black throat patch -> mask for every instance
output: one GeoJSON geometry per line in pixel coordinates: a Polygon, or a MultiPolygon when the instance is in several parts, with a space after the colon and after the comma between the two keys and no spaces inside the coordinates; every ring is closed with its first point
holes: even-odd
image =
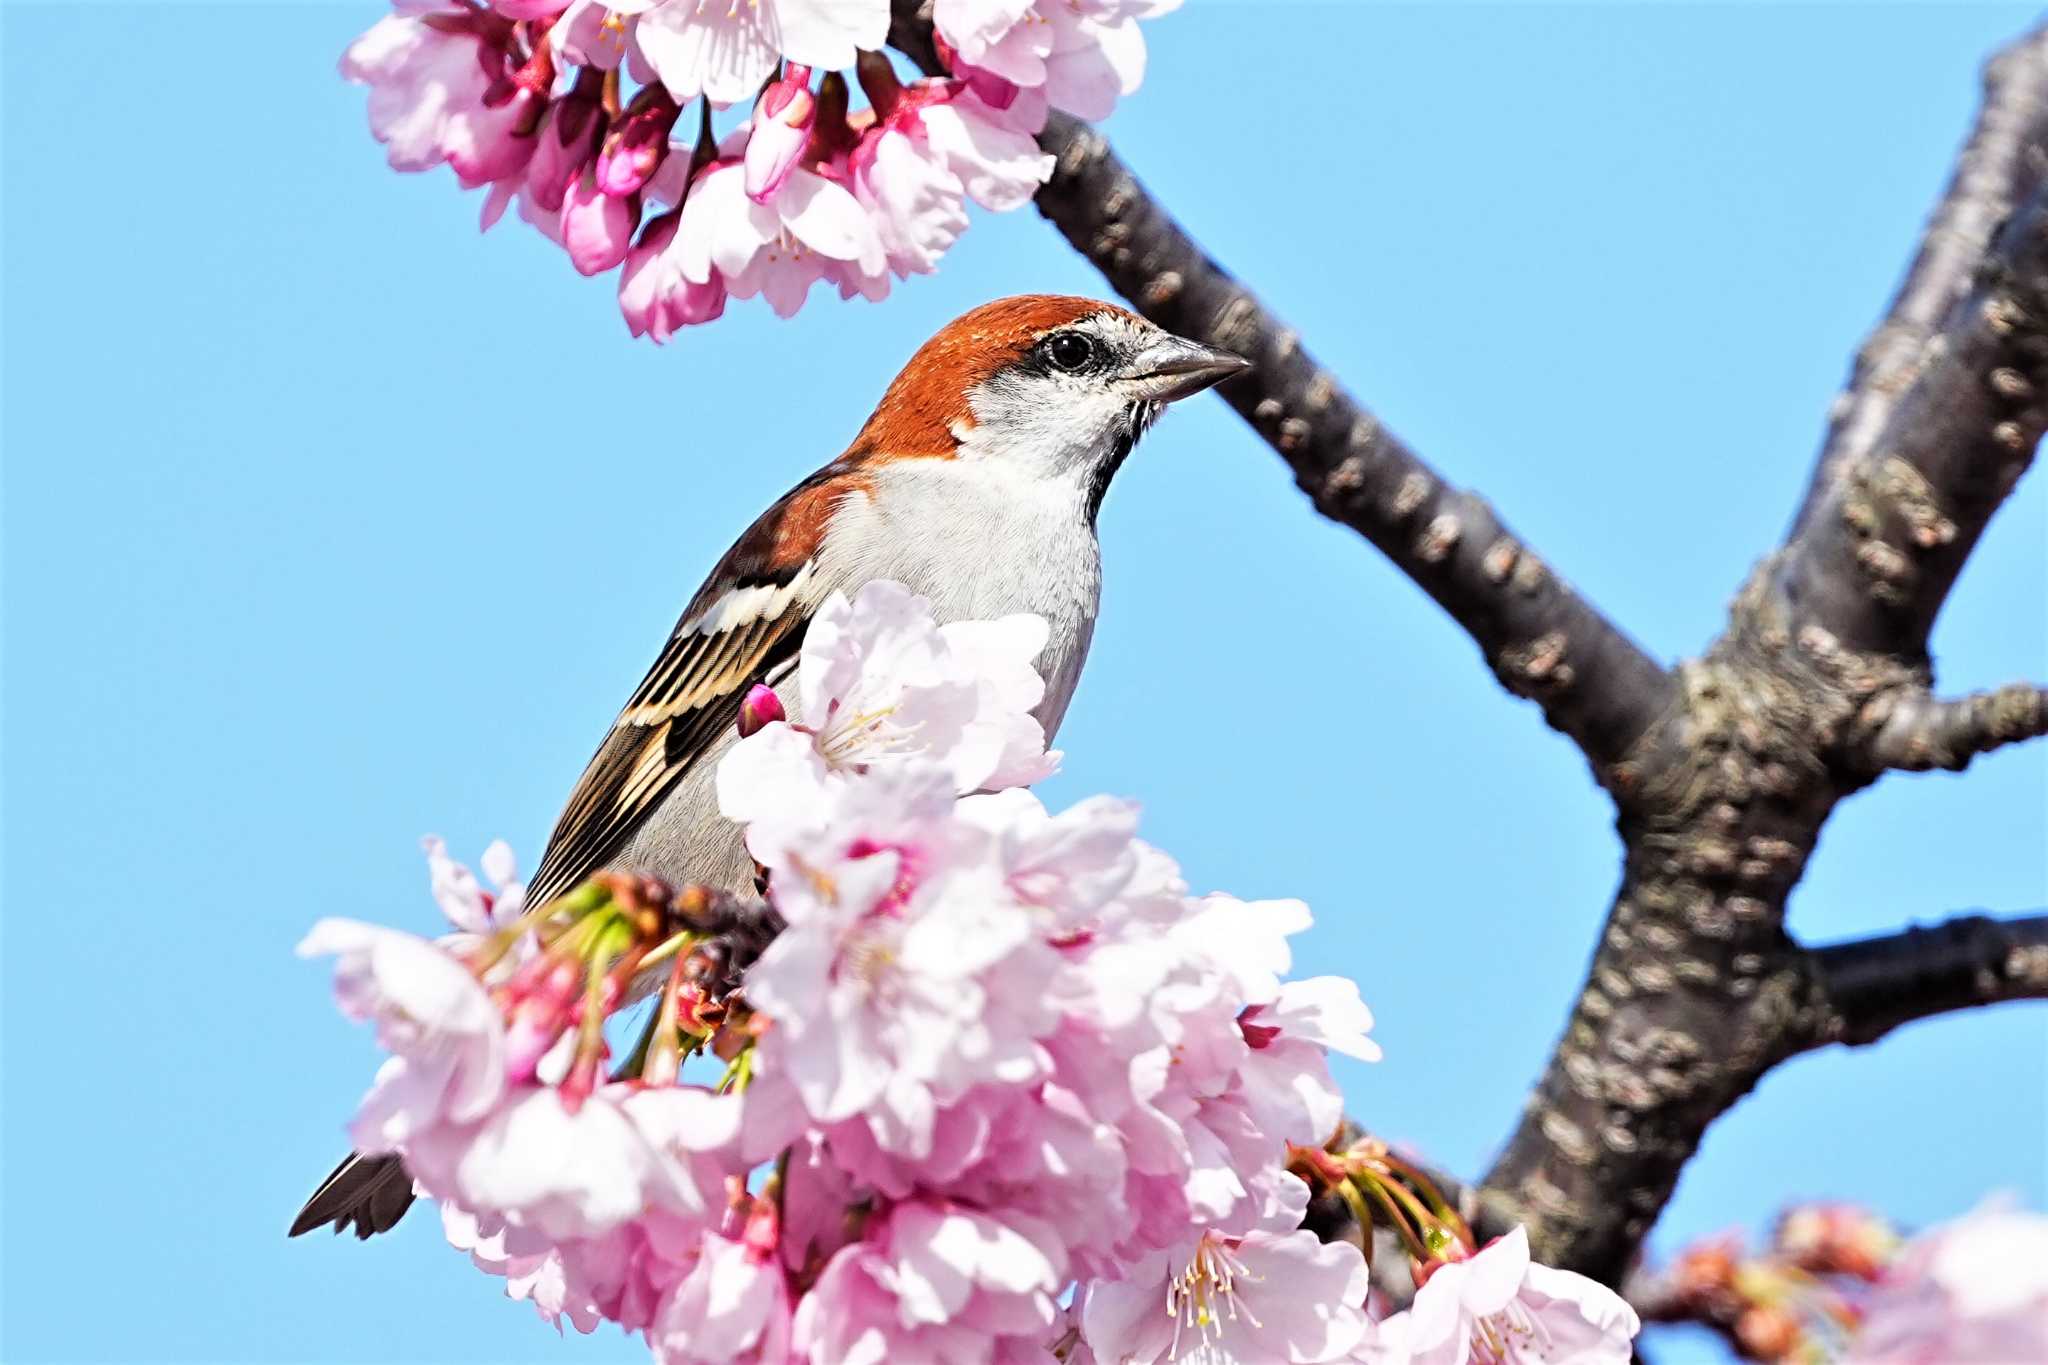
{"type": "Polygon", "coordinates": [[[1140,438],[1158,417],[1160,405],[1147,401],[1132,403],[1126,410],[1126,420],[1110,451],[1091,472],[1087,498],[1086,515],[1091,529],[1095,527],[1099,511],[1111,480],[1129,456],[1140,438]]]}

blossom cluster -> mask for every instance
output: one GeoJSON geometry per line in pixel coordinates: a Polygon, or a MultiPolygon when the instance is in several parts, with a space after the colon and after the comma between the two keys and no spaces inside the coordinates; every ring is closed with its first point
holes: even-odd
{"type": "Polygon", "coordinates": [[[1665,1270],[1649,1278],[1659,1320],[1702,1322],[1720,1329],[1746,1358],[1782,1365],[2011,1365],[2048,1359],[2048,1218],[1995,1201],[1908,1241],[1885,1219],[1851,1204],[1799,1205],[1783,1213],[1766,1247],[1746,1253],[1740,1233],[1719,1234],[1689,1247],[1665,1270]]]}
{"type": "Polygon", "coordinates": [[[889,0],[489,0],[394,0],[394,9],[346,49],[341,73],[369,87],[369,123],[394,169],[416,172],[447,163],[465,188],[483,188],[486,229],[513,205],[587,276],[619,270],[618,301],[631,332],[663,342],[681,327],[720,317],[728,298],[763,297],[780,316],[793,315],[819,280],[848,297],[883,298],[894,279],[929,272],[966,227],[968,201],[997,212],[1021,207],[1050,174],[1052,162],[1034,141],[1052,108],[1099,118],[1142,81],[1146,46],[1137,21],[1174,8],[1180,0],[936,0],[931,13],[937,50],[950,74],[902,84],[881,52],[891,24],[889,0]],[[751,100],[751,112],[720,137],[712,113],[751,100]],[[867,104],[851,109],[850,68],[867,104]]]}
{"type": "Polygon", "coordinates": [[[399,1153],[419,1190],[440,1202],[449,1239],[553,1322],[623,1324],[670,1365],[740,1362],[1453,1362],[1513,1359],[1516,1342],[1568,1342],[1584,1361],[1626,1361],[1635,1318],[1610,1290],[1533,1264],[1520,1233],[1480,1249],[1465,1231],[1421,1233],[1385,1185],[1407,1168],[1375,1144],[1339,1145],[1343,1105],[1326,1054],[1376,1060],[1371,1015],[1348,979],[1289,979],[1290,938],[1311,922],[1302,903],[1191,894],[1169,856],[1136,838],[1137,809],[1107,797],[1052,811],[1023,786],[1056,766],[1037,721],[1042,618],[936,624],[926,601],[883,581],[826,602],[807,629],[794,681],[798,724],[766,687],[751,693],[717,777],[719,800],[762,868],[777,933],[750,963],[718,959],[708,895],[608,873],[552,905],[527,907],[502,847],[485,856],[492,892],[429,844],[435,892],[458,932],[437,942],[345,920],[316,924],[301,952],[337,954],[336,994],[345,1013],[376,1022],[387,1059],[351,1128],[359,1151],[399,1153]],[[1411,1312],[1373,1324],[1361,1251],[1301,1228],[1313,1187],[1357,1197],[1381,1198],[1432,1271],[1411,1312]],[[652,981],[660,999],[632,1056],[611,1069],[603,1025],[652,981]],[[724,1063],[699,1079],[697,1053],[724,1063]]]}

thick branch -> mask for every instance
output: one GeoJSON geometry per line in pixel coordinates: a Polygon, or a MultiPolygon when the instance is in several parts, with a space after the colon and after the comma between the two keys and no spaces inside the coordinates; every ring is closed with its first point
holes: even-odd
{"type": "Polygon", "coordinates": [[[1911,927],[1896,933],[1815,948],[1809,955],[1820,984],[1821,1008],[1809,1022],[1808,1048],[1839,1042],[1856,1046],[1871,1043],[1902,1024],[1948,1012],[2012,1000],[2048,998],[2048,914],[2005,920],[1980,915],[1961,916],[1931,927],[1911,927]]]}
{"type": "Polygon", "coordinates": [[[2033,33],[2008,46],[1986,66],[1980,114],[1941,199],[1929,219],[1920,248],[1885,317],[1860,348],[1847,389],[1838,396],[1827,437],[1795,529],[1803,528],[1843,468],[1865,462],[1881,447],[1880,433],[1898,398],[1923,364],[1930,343],[1957,301],[1972,288],[1987,247],[2016,206],[2030,197],[2048,175],[2048,38],[2033,33]]]}
{"type": "Polygon", "coordinates": [[[2006,51],[1991,67],[1987,111],[1890,319],[1867,349],[1845,411],[1818,465],[1805,507],[1777,567],[1776,581],[1799,627],[1819,630],[1838,645],[1921,664],[1934,618],[1980,533],[2029,464],[2048,418],[2048,199],[2040,185],[2044,143],[2048,145],[2048,40],[2036,35],[2006,51]]]}
{"type": "Polygon", "coordinates": [[[1197,246],[1089,126],[1055,113],[1040,141],[1058,159],[1054,175],[1038,196],[1038,207],[1141,313],[1172,331],[1238,351],[1256,362],[1256,370],[1220,389],[1224,397],[1284,458],[1320,513],[1361,533],[1429,594],[1473,637],[1504,686],[1539,703],[1548,722],[1576,740],[1603,778],[1668,703],[1672,689],[1670,675],[1515,537],[1482,498],[1450,485],[1355,401],[1301,346],[1295,334],[1197,246]]]}
{"type": "MultiPolygon", "coordinates": [[[[1987,75],[1987,107],[1887,320],[1863,351],[1793,532],[1738,595],[1726,629],[1701,658],[1665,671],[1517,542],[1480,498],[1453,488],[1363,410],[1272,315],[1188,237],[1091,128],[1056,114],[1039,140],[1057,161],[1038,207],[1143,314],[1169,329],[1247,354],[1258,367],[1220,392],[1285,459],[1319,511],[1367,537],[1473,636],[1499,678],[1579,743],[1617,803],[1626,855],[1621,885],[1563,1039],[1478,1199],[1488,1221],[1527,1222],[1543,1260],[1618,1282],[1708,1126],[1783,1058],[1865,1027],[1884,1031],[1881,1012],[1853,1026],[1842,1001],[1891,998],[1820,969],[1845,948],[1808,953],[1784,932],[1785,905],[1835,804],[1874,778],[1876,754],[1963,755],[1975,735],[2014,730],[2013,697],[1991,709],[1932,703],[1925,644],[1936,612],[1988,520],[2030,460],[2048,413],[2048,41],[2036,34],[2001,56],[1987,75]]],[[[1982,977],[1960,948],[1929,969],[1923,999],[1960,1002],[1982,977]]],[[[920,0],[897,0],[893,42],[931,72],[937,65],[920,0]]]]}
{"type": "MultiPolygon", "coordinates": [[[[1786,904],[1835,805],[1875,778],[1874,752],[1955,753],[1955,728],[1991,720],[1919,704],[1931,681],[1925,650],[1934,615],[1987,521],[2027,464],[2048,412],[2048,195],[2037,184],[2048,141],[2048,46],[2037,36],[2015,48],[1991,79],[1994,103],[1894,311],[1900,338],[1931,316],[1939,319],[1904,367],[1885,342],[1866,355],[1851,402],[1788,542],[1764,562],[1733,603],[1727,628],[1702,657],[1680,665],[1677,704],[1644,736],[1613,781],[1626,853],[1621,887],[1561,1041],[1481,1195],[1499,1215],[1527,1221],[1544,1259],[1617,1283],[1709,1126],[1777,1063],[1838,1034],[1829,980],[1784,929],[1786,904]],[[2001,225],[2007,206],[2030,185],[2033,198],[2001,225]],[[1913,717],[1942,716],[1930,731],[1913,717]]],[[[2015,699],[2005,699],[1995,727],[2010,730],[2015,699]]]]}
{"type": "Polygon", "coordinates": [[[1865,707],[1861,720],[1864,732],[1855,739],[1854,756],[1872,773],[1889,769],[1919,771],[1940,768],[1960,772],[1977,756],[2003,746],[2048,734],[2048,687],[2017,683],[1951,700],[1940,700],[1917,686],[1884,693],[1865,707]]]}

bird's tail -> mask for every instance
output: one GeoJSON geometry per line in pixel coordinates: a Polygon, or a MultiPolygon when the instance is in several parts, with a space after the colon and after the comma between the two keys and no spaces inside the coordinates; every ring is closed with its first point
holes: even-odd
{"type": "Polygon", "coordinates": [[[352,1227],[359,1239],[389,1231],[403,1216],[414,1200],[412,1181],[396,1154],[368,1156],[352,1153],[339,1164],[309,1198],[290,1227],[289,1236],[295,1237],[331,1222],[337,1234],[352,1227]]]}

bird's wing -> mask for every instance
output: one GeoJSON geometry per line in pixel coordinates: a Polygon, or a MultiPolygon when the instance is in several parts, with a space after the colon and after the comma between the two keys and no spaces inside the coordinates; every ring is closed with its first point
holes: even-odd
{"type": "Polygon", "coordinates": [[[644,680],[624,707],[566,803],[528,890],[528,903],[537,905],[563,893],[605,865],[690,768],[736,720],[741,701],[754,683],[776,683],[793,668],[810,615],[829,593],[817,560],[825,524],[844,497],[867,492],[857,471],[835,464],[813,476],[770,509],[728,552],[693,599],[644,680]]]}

